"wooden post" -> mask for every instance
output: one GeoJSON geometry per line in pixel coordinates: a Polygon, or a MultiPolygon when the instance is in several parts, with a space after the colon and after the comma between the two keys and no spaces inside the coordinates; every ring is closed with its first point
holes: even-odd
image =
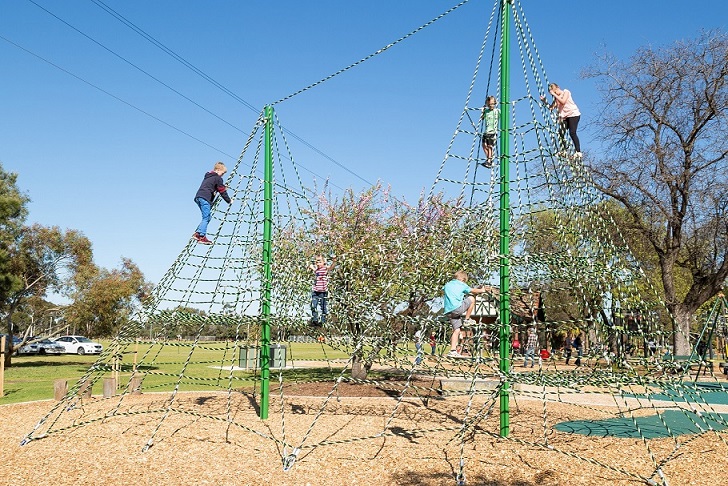
{"type": "Polygon", "coordinates": [[[113,366],[112,377],[115,381],[117,388],[120,381],[121,357],[120,348],[118,344],[117,344],[114,356],[113,366]]]}
{"type": "Polygon", "coordinates": [[[104,398],[109,398],[116,394],[116,378],[105,378],[103,382],[103,394],[104,398]]]}
{"type": "Polygon", "coordinates": [[[4,335],[0,337],[0,397],[4,397],[4,370],[5,352],[6,338],[4,335]]]}
{"type": "Polygon", "coordinates": [[[141,394],[141,387],[143,378],[143,374],[134,373],[131,378],[130,387],[131,394],[141,394]]]}
{"type": "Polygon", "coordinates": [[[58,379],[54,381],[54,397],[57,402],[61,400],[66,396],[68,389],[68,385],[66,380],[62,379],[58,379]]]}
{"type": "Polygon", "coordinates": [[[82,398],[91,398],[92,394],[92,386],[91,381],[85,381],[80,387],[78,393],[82,398]]]}

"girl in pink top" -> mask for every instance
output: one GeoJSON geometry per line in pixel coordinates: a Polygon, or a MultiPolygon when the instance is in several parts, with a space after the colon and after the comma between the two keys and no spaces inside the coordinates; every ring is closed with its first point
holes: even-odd
{"type": "Polygon", "coordinates": [[[567,129],[576,151],[575,157],[582,158],[579,139],[577,135],[577,129],[580,118],[580,112],[577,106],[573,100],[570,91],[565,89],[563,90],[554,82],[549,85],[549,93],[554,97],[554,101],[550,104],[546,103],[546,96],[541,96],[541,100],[549,106],[549,109],[557,108],[560,125],[559,130],[559,134],[563,152],[566,148],[564,137],[567,129]]]}

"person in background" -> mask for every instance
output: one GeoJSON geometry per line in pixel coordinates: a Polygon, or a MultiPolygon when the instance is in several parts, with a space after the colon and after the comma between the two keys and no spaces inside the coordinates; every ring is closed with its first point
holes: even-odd
{"type": "Polygon", "coordinates": [[[531,367],[534,367],[535,361],[535,357],[536,351],[539,346],[538,336],[535,327],[530,327],[528,333],[528,338],[526,344],[524,358],[524,368],[528,365],[529,358],[531,362],[531,367]]]}
{"type": "Polygon", "coordinates": [[[647,346],[650,359],[651,358],[655,356],[657,352],[657,346],[656,341],[652,338],[650,338],[647,343],[647,346]]]}
{"type": "Polygon", "coordinates": [[[568,365],[571,358],[572,352],[572,339],[569,333],[565,338],[564,345],[564,352],[565,364],[568,365]]]}
{"type": "Polygon", "coordinates": [[[434,356],[436,352],[436,337],[434,332],[433,331],[430,335],[429,339],[429,343],[431,347],[431,355],[434,356]]]}
{"type": "Polygon", "coordinates": [[[423,334],[421,329],[417,329],[414,335],[415,346],[416,350],[416,355],[415,364],[420,364],[423,358],[422,359],[423,351],[422,353],[423,343],[423,334]]]}
{"type": "Polygon", "coordinates": [[[573,343],[573,347],[576,352],[576,356],[575,365],[577,367],[581,365],[581,360],[583,349],[581,334],[582,333],[578,333],[574,339],[573,343]]]}

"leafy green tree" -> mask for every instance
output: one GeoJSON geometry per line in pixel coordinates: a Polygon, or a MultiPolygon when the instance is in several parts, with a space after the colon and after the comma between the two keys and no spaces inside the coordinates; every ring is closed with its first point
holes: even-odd
{"type": "MultiPolygon", "coordinates": [[[[21,236],[24,222],[27,215],[27,205],[29,198],[19,190],[17,183],[18,174],[7,172],[0,164],[0,306],[7,302],[12,294],[22,287],[22,279],[14,273],[12,262],[12,250],[17,240],[21,236]]],[[[5,326],[7,334],[12,336],[16,330],[8,313],[5,311],[5,326]]],[[[6,345],[5,361],[6,365],[10,365],[10,356],[13,350],[12,340],[8,339],[6,345]]]]}
{"type": "Polygon", "coordinates": [[[65,306],[51,302],[40,296],[32,296],[16,309],[13,319],[13,326],[24,336],[29,336],[33,335],[44,336],[52,335],[57,329],[57,325],[62,322],[63,312],[65,306]]]}
{"type": "Polygon", "coordinates": [[[282,299],[310,302],[312,275],[308,266],[315,255],[334,255],[336,265],[330,276],[330,316],[337,316],[331,323],[337,333],[352,336],[354,342],[368,341],[367,349],[353,350],[354,364],[365,375],[381,351],[392,346],[415,325],[421,326],[424,319],[432,320],[433,307],[442,294],[442,287],[458,268],[476,274],[480,269],[474,267],[487,237],[479,233],[480,229],[475,223],[465,232],[467,223],[457,202],[445,201],[439,196],[429,200],[422,198],[416,207],[390,197],[388,190],[378,184],[358,194],[349,189],[339,200],[321,196],[318,208],[310,214],[312,223],[304,227],[283,228],[275,239],[278,247],[274,256],[274,279],[280,279],[280,284],[274,282],[273,288],[285,288],[282,299]],[[484,242],[474,246],[473,241],[484,242]]]}
{"type": "MultiPolygon", "coordinates": [[[[612,199],[584,206],[578,212],[571,209],[542,209],[523,216],[518,223],[524,229],[522,246],[533,268],[529,273],[534,280],[523,284],[541,289],[545,301],[547,326],[561,336],[578,330],[588,332],[590,341],[602,342],[606,337],[615,353],[621,353],[618,338],[628,332],[617,317],[621,312],[631,310],[645,315],[656,309],[664,309],[663,300],[654,285],[657,267],[650,252],[646,252],[643,238],[628,228],[632,218],[612,199]]],[[[650,330],[642,325],[633,332],[651,332],[655,330],[651,324],[650,330]]]]}
{"type": "Polygon", "coordinates": [[[586,321],[591,320],[598,315],[602,305],[604,286],[594,285],[597,274],[602,278],[608,278],[603,262],[607,256],[599,260],[581,255],[590,248],[601,247],[597,240],[590,242],[583,229],[589,226],[583,217],[576,217],[568,211],[552,209],[542,209],[527,215],[515,223],[524,229],[521,235],[524,253],[532,256],[529,263],[537,271],[522,272],[531,276],[535,280],[528,282],[519,282],[523,286],[531,286],[541,289],[547,304],[547,317],[557,332],[564,333],[578,329],[586,321]]]}
{"type": "Polygon", "coordinates": [[[588,162],[598,188],[619,203],[631,217],[630,229],[638,233],[648,245],[660,272],[660,281],[667,307],[675,320],[673,342],[675,354],[689,354],[691,348],[689,334],[696,310],[723,289],[728,272],[728,173],[726,166],[728,146],[728,37],[724,32],[703,32],[698,38],[679,42],[663,48],[644,47],[627,62],[621,62],[606,54],[585,76],[600,79],[604,110],[595,120],[607,151],[602,159],[588,162]],[[678,284],[684,275],[689,277],[689,284],[684,288],[678,284]]]}
{"type": "Polygon", "coordinates": [[[21,192],[17,185],[17,174],[6,172],[0,164],[0,302],[5,302],[9,296],[22,285],[20,278],[15,274],[11,265],[11,250],[15,243],[16,239],[20,237],[27,214],[27,205],[29,198],[21,192]]]}
{"type": "Polygon", "coordinates": [[[79,283],[73,294],[75,300],[66,308],[65,317],[68,325],[89,336],[109,336],[117,333],[119,329],[127,323],[132,312],[135,307],[151,289],[151,284],[146,281],[142,272],[131,260],[123,258],[119,269],[97,269],[78,279],[79,283]]]}
{"type": "MultiPolygon", "coordinates": [[[[93,267],[91,244],[89,240],[79,232],[74,230],[63,231],[56,227],[46,227],[36,224],[23,228],[22,233],[9,249],[10,261],[7,269],[15,282],[1,303],[8,331],[12,333],[14,313],[33,297],[45,297],[51,291],[71,298],[77,281],[93,267]]],[[[11,364],[9,352],[5,358],[6,366],[11,364]]]]}

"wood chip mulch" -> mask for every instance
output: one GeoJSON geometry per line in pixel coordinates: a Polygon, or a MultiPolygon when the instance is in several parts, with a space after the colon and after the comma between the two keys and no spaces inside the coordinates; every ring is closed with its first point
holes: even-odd
{"type": "Polygon", "coordinates": [[[630,486],[641,484],[700,485],[728,484],[728,468],[723,467],[728,449],[724,433],[708,432],[690,437],[644,440],[586,436],[556,431],[553,425],[565,420],[601,419],[606,415],[595,407],[578,407],[562,403],[550,403],[522,398],[511,402],[510,430],[507,438],[500,437],[498,405],[484,396],[442,396],[436,393],[417,391],[401,398],[390,390],[393,383],[380,388],[341,382],[333,394],[331,383],[302,385],[285,390],[283,402],[272,385],[268,419],[259,419],[258,396],[250,393],[179,393],[170,406],[170,394],[145,393],[133,396],[104,398],[95,396],[57,418],[52,427],[68,429],[20,446],[22,440],[56,404],[50,401],[0,406],[0,464],[4,464],[0,484],[109,485],[143,484],[166,485],[274,485],[278,486],[337,485],[437,485],[458,484],[458,477],[470,485],[591,485],[630,486]],[[655,472],[656,465],[663,461],[664,482],[655,472]],[[112,410],[116,414],[97,421],[112,410]],[[153,436],[152,447],[143,450],[153,436]]]}

